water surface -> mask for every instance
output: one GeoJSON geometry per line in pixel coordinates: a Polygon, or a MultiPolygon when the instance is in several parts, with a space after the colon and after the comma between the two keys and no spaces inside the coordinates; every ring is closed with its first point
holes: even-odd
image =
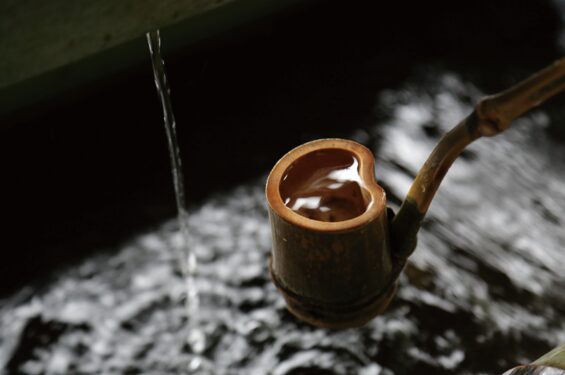
{"type": "MultiPolygon", "coordinates": [[[[193,248],[200,265],[195,282],[200,292],[200,328],[207,335],[199,373],[208,374],[473,374],[497,374],[519,363],[527,362],[565,341],[565,237],[563,213],[565,209],[565,147],[548,137],[545,130],[553,121],[541,108],[522,120],[502,136],[478,141],[456,162],[439,191],[420,234],[419,245],[400,280],[399,293],[387,312],[362,328],[343,331],[320,330],[297,321],[286,311],[283,300],[270,281],[267,266],[271,238],[264,195],[264,177],[213,197],[191,211],[189,219],[193,248]]],[[[0,304],[0,365],[9,373],[42,374],[87,373],[186,373],[193,356],[185,340],[190,330],[183,305],[178,302],[186,289],[177,259],[170,251],[171,245],[182,238],[176,219],[123,243],[114,254],[100,254],[61,274],[57,280],[40,288],[29,286],[0,304]]],[[[455,73],[431,66],[394,89],[375,93],[375,116],[371,125],[351,130],[352,138],[362,140],[378,155],[375,172],[393,204],[403,197],[417,171],[441,135],[471,110],[471,104],[482,93],[455,73]]]]}

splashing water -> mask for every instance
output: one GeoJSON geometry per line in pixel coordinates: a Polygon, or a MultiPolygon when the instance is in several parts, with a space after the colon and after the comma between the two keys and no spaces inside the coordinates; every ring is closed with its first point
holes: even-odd
{"type": "MultiPolygon", "coordinates": [[[[191,249],[188,222],[188,214],[186,207],[185,191],[180,153],[176,131],[176,123],[170,98],[170,88],[167,80],[164,63],[161,53],[161,41],[159,29],[146,34],[150,53],[156,87],[163,110],[163,115],[169,150],[178,216],[178,220],[183,242],[180,248],[179,254],[183,276],[186,282],[186,306],[191,335],[188,341],[194,353],[199,354],[204,346],[204,335],[198,328],[198,312],[199,300],[198,291],[195,284],[195,276],[197,268],[197,261],[194,253],[191,249]]],[[[197,364],[199,360],[195,360],[193,365],[197,364]]]]}

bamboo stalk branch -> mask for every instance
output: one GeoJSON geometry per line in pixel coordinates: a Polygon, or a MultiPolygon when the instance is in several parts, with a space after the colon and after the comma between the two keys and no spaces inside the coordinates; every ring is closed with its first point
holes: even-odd
{"type": "Polygon", "coordinates": [[[535,365],[540,365],[551,366],[556,368],[560,368],[565,370],[565,344],[558,347],[547,353],[532,363],[535,365]]]}
{"type": "Polygon", "coordinates": [[[565,89],[565,58],[561,58],[549,66],[507,90],[495,95],[483,98],[476,106],[473,112],[447,133],[441,139],[419,172],[410,189],[406,198],[397,214],[392,221],[391,234],[397,257],[404,260],[412,253],[416,245],[416,237],[422,221],[441,182],[454,161],[469,144],[484,136],[493,136],[501,133],[509,127],[512,121],[524,113],[565,89]]]}

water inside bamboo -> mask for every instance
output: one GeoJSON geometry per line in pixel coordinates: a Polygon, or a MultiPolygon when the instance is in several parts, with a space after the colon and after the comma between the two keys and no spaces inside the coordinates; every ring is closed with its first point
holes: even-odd
{"type": "Polygon", "coordinates": [[[297,159],[286,171],[281,183],[280,190],[281,196],[286,206],[302,216],[315,220],[327,222],[336,222],[348,220],[357,217],[365,212],[370,202],[368,193],[363,186],[363,182],[359,173],[359,162],[355,156],[348,151],[339,149],[327,149],[312,152],[297,159]]]}

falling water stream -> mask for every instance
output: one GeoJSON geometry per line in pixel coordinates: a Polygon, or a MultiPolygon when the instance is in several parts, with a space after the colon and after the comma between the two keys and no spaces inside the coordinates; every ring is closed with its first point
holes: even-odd
{"type": "MultiPolygon", "coordinates": [[[[199,300],[198,291],[195,284],[195,275],[197,267],[196,257],[190,246],[190,235],[183,174],[180,152],[176,130],[176,124],[170,96],[170,89],[166,75],[164,62],[161,52],[161,39],[159,30],[147,32],[146,36],[150,53],[156,87],[162,107],[169,152],[178,216],[178,222],[183,242],[180,246],[178,253],[183,276],[186,284],[186,296],[185,300],[188,320],[190,327],[188,341],[193,352],[198,354],[204,345],[204,336],[198,328],[198,310],[199,300]]],[[[198,359],[192,362],[192,367],[198,367],[198,359]]]]}

